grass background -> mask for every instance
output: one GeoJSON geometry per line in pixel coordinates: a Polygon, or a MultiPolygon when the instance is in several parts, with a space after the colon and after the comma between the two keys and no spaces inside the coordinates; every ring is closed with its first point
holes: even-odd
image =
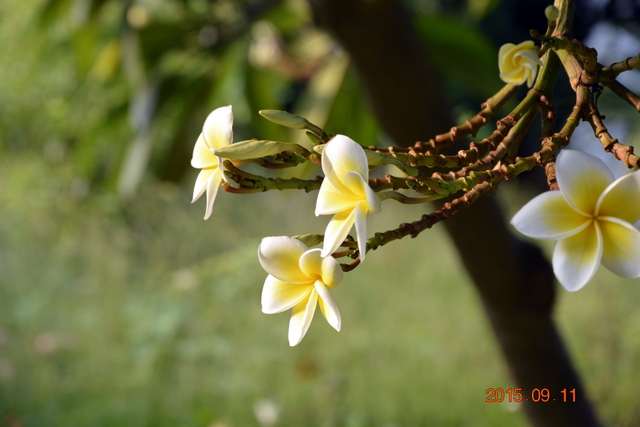
{"type": "MultiPolygon", "coordinates": [[[[397,242],[370,254],[365,264],[349,274],[333,294],[343,315],[343,331],[335,333],[318,314],[302,344],[290,349],[286,339],[289,314],[265,315],[260,312],[260,291],[266,274],[257,262],[256,249],[262,236],[321,232],[326,219],[313,217],[314,194],[274,193],[245,196],[220,194],[210,221],[203,221],[204,201],[189,204],[190,188],[149,183],[123,213],[110,192],[87,197],[68,166],[29,153],[0,160],[0,182],[7,183],[0,194],[0,418],[7,426],[261,426],[253,410],[260,401],[278,409],[277,425],[344,426],[526,426],[522,410],[515,404],[485,402],[487,388],[512,388],[477,298],[444,233],[437,227],[416,238],[397,242]]],[[[603,270],[587,287],[573,295],[559,289],[558,321],[598,412],[612,426],[633,426],[640,422],[636,382],[640,375],[640,314],[637,309],[640,291],[636,281],[622,280],[603,270]]],[[[414,215],[389,204],[371,223],[374,230],[397,224],[399,215],[414,215]]],[[[514,207],[528,196],[508,190],[514,207]]]]}

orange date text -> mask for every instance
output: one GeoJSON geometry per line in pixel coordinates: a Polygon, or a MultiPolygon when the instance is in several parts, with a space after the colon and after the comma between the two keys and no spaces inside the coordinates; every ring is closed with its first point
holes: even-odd
{"type": "Polygon", "coordinates": [[[575,388],[569,390],[565,388],[558,392],[554,393],[547,388],[535,388],[530,391],[530,393],[523,392],[523,388],[510,388],[506,389],[498,388],[488,388],[486,391],[486,402],[501,402],[505,401],[510,402],[520,402],[524,401],[541,402],[576,402],[576,392],[575,388]]]}

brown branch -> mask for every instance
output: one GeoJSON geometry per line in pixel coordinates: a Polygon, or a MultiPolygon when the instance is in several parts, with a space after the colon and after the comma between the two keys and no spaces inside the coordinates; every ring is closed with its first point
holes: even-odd
{"type": "MultiPolygon", "coordinates": [[[[495,199],[486,196],[479,198],[470,209],[463,209],[444,223],[477,290],[516,386],[527,392],[534,388],[575,389],[579,400],[569,405],[561,402],[548,402],[543,405],[524,401],[524,409],[534,426],[594,427],[598,424],[551,316],[554,299],[554,283],[552,270],[539,249],[517,240],[511,235],[495,199]],[[477,250],[490,242],[490,250],[477,250]],[[500,267],[496,266],[495,259],[500,259],[500,267]]],[[[436,133],[445,125],[452,127],[440,81],[422,46],[409,14],[399,0],[309,0],[316,18],[328,26],[350,55],[381,124],[392,138],[405,147],[436,133]]],[[[576,2],[556,0],[561,14],[556,32],[569,32],[572,16],[567,12],[576,2]]],[[[461,135],[449,132],[447,137],[450,141],[461,135]]],[[[405,228],[401,233],[414,233],[416,228],[405,228]]],[[[468,124],[466,130],[470,134],[474,127],[468,124]]]]}
{"type": "Polygon", "coordinates": [[[614,63],[607,67],[603,67],[600,72],[600,81],[610,81],[616,79],[619,74],[623,72],[628,71],[640,67],[640,54],[634,57],[630,57],[623,61],[618,62],[614,63]]]}
{"type": "Polygon", "coordinates": [[[624,100],[634,107],[636,110],[640,112],[640,96],[636,95],[623,85],[616,80],[602,83],[610,89],[617,95],[624,100]]]}
{"type": "Polygon", "coordinates": [[[623,162],[627,168],[640,167],[640,157],[634,154],[634,148],[620,143],[617,139],[611,136],[604,124],[603,119],[597,108],[593,102],[589,102],[589,113],[585,119],[591,126],[595,135],[601,142],[605,151],[610,152],[619,160],[623,162]]]}

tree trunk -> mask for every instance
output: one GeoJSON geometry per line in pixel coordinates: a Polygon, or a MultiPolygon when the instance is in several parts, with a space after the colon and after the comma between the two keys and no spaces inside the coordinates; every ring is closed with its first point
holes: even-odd
{"type": "MultiPolygon", "coordinates": [[[[531,396],[531,390],[547,388],[555,396],[561,396],[561,391],[575,389],[576,402],[551,401],[546,403],[522,402],[533,426],[567,426],[586,427],[599,425],[551,316],[554,299],[554,278],[549,264],[537,248],[514,238],[508,230],[501,211],[493,197],[487,196],[478,200],[472,207],[445,221],[445,225],[479,294],[515,384],[513,388],[522,388],[523,397],[531,396]]],[[[317,20],[329,28],[336,38],[350,54],[375,113],[389,135],[402,147],[447,131],[452,123],[438,76],[431,64],[408,14],[400,0],[309,0],[317,20]]]]}

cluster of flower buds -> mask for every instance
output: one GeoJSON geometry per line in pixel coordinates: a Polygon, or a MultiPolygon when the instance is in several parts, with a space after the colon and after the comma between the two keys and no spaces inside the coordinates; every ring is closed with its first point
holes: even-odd
{"type": "Polygon", "coordinates": [[[272,190],[299,189],[318,192],[315,215],[332,215],[323,235],[264,237],[258,251],[260,263],[268,274],[262,293],[263,312],[272,314],[292,309],[289,331],[289,345],[297,345],[307,332],[317,305],[330,325],[339,331],[341,324],[340,313],[328,290],[341,284],[343,274],[363,262],[367,252],[407,236],[415,236],[473,203],[480,196],[497,190],[499,184],[537,166],[545,168],[551,191],[535,198],[513,217],[512,225],[527,236],[558,241],[553,257],[554,271],[561,284],[570,291],[580,290],[593,276],[600,263],[618,275],[631,278],[640,277],[640,172],[636,171],[616,180],[601,159],[573,150],[563,150],[555,163],[556,155],[569,141],[580,120],[588,121],[605,148],[628,166],[638,168],[640,161],[631,148],[621,144],[608,133],[595,102],[595,87],[607,86],[634,106],[640,106],[638,98],[616,83],[615,74],[640,65],[640,56],[606,67],[595,67],[594,50],[554,33],[557,10],[548,12],[549,27],[545,35],[531,33],[543,42],[540,50],[532,41],[504,45],[499,52],[500,76],[507,85],[486,101],[475,117],[428,141],[420,141],[408,148],[362,146],[345,135],[330,135],[304,118],[282,111],[264,110],[259,113],[266,119],[289,128],[305,131],[312,144],[307,147],[293,143],[265,140],[252,140],[233,143],[233,116],[231,106],[216,109],[207,118],[193,151],[192,166],[201,169],[194,188],[193,201],[205,194],[207,199],[205,219],[209,218],[219,188],[232,193],[252,193],[272,190]],[[382,201],[389,199],[405,204],[425,203],[447,198],[440,208],[415,220],[369,237],[366,217],[380,211],[382,201]],[[554,78],[563,64],[576,92],[576,104],[562,127],[556,130],[552,98],[554,78]],[[507,115],[498,121],[491,135],[454,154],[444,154],[443,149],[469,136],[474,136],[518,90],[524,82],[531,88],[519,104],[507,115]],[[270,169],[293,167],[306,161],[321,166],[324,176],[313,179],[265,177],[244,171],[241,165],[251,163],[270,169]],[[518,156],[520,142],[539,113],[543,131],[539,149],[528,156],[518,156]],[[386,165],[394,166],[399,173],[381,178],[370,178],[370,169],[386,165]],[[350,257],[350,263],[339,264],[337,258],[350,257]],[[348,235],[354,227],[356,239],[348,235]]]}

